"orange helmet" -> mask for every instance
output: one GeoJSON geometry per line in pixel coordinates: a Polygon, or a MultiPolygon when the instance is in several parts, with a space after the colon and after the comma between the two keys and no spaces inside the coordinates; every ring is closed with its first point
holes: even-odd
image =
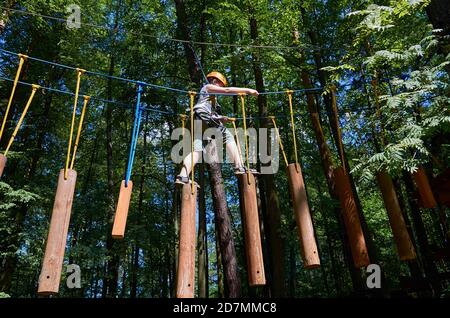
{"type": "Polygon", "coordinates": [[[223,86],[227,86],[228,84],[225,76],[219,72],[215,71],[211,72],[207,75],[208,80],[210,78],[214,78],[220,81],[225,85],[223,86]]]}

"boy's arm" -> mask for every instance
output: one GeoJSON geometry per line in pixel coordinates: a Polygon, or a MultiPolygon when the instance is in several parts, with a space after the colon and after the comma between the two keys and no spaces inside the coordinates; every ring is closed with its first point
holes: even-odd
{"type": "Polygon", "coordinates": [[[247,88],[231,87],[222,87],[215,85],[209,84],[205,86],[208,93],[212,93],[221,94],[221,93],[226,94],[239,94],[241,93],[256,96],[260,95],[259,94],[257,90],[247,88]]]}

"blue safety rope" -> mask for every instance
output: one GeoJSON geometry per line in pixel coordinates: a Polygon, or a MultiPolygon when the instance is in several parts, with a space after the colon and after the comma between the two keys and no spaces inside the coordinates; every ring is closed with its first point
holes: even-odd
{"type": "Polygon", "coordinates": [[[136,147],[139,134],[141,120],[142,114],[141,101],[141,95],[143,91],[143,83],[138,83],[137,94],[137,100],[135,109],[135,113],[134,120],[132,136],[130,146],[129,157],[128,162],[125,179],[125,187],[128,187],[128,182],[131,177],[132,169],[135,156],[136,147]]]}

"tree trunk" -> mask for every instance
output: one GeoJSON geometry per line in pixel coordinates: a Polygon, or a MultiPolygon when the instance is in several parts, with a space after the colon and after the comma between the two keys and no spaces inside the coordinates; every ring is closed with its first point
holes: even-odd
{"type": "MultiPolygon", "coordinates": [[[[113,164],[113,143],[112,136],[113,122],[113,107],[109,102],[106,106],[105,116],[106,122],[106,153],[107,175],[107,185],[108,191],[106,196],[107,204],[107,213],[106,217],[107,221],[106,244],[107,256],[108,256],[106,273],[103,284],[102,296],[110,298],[114,297],[117,291],[119,263],[119,257],[117,249],[115,247],[116,244],[111,235],[115,210],[115,196],[116,190],[114,185],[113,164]]],[[[118,24],[120,4],[115,9],[113,30],[114,34],[111,45],[109,69],[108,75],[113,77],[115,65],[115,58],[114,54],[116,41],[115,35],[118,28],[118,24]]],[[[110,77],[107,82],[107,98],[112,101],[112,93],[113,89],[112,84],[112,80],[110,77]]]]}
{"type": "MultiPolygon", "coordinates": [[[[174,0],[175,4],[177,20],[178,31],[180,36],[183,40],[190,41],[190,27],[188,24],[188,20],[185,5],[185,0],[174,0]]],[[[191,81],[197,84],[201,83],[201,75],[197,67],[194,53],[190,47],[189,48],[189,43],[184,42],[183,45],[188,67],[188,71],[191,77],[191,81]]]]}
{"type": "Polygon", "coordinates": [[[205,187],[205,172],[204,165],[200,165],[199,172],[199,183],[200,187],[199,192],[199,214],[198,245],[197,249],[198,251],[198,296],[201,298],[208,298],[208,261],[207,238],[206,206],[205,187]]]}
{"type": "Polygon", "coordinates": [[[418,208],[418,204],[417,199],[414,198],[414,188],[413,183],[411,177],[408,173],[404,171],[403,174],[403,180],[405,184],[407,192],[408,198],[409,206],[411,213],[412,220],[417,238],[420,253],[422,257],[425,274],[429,281],[431,290],[435,297],[438,297],[440,295],[441,289],[439,278],[439,273],[435,263],[434,264],[432,252],[430,248],[426,231],[425,226],[422,219],[420,209],[418,208]]]}
{"type": "Polygon", "coordinates": [[[224,284],[223,273],[222,254],[220,250],[219,239],[219,233],[217,221],[215,223],[215,234],[216,238],[215,242],[216,252],[216,258],[217,280],[217,290],[218,294],[217,297],[220,298],[224,298],[225,296],[224,284]]]}
{"type": "MultiPolygon", "coordinates": [[[[258,180],[262,180],[259,184],[262,211],[262,215],[267,217],[264,223],[266,228],[266,236],[269,243],[268,248],[268,253],[270,257],[271,281],[271,287],[274,297],[283,297],[285,290],[285,266],[284,243],[281,237],[281,212],[279,206],[279,200],[274,181],[274,176],[271,174],[265,174],[258,180]]],[[[262,71],[259,59],[259,52],[252,51],[253,68],[257,92],[265,92],[265,88],[262,71]]],[[[259,95],[257,101],[259,112],[259,116],[264,117],[268,117],[267,100],[265,95],[259,95]]],[[[256,18],[252,15],[249,20],[251,37],[258,45],[258,26],[256,18]]],[[[270,128],[267,119],[261,119],[260,128],[270,128]]],[[[266,137],[270,146],[270,132],[266,137]]]]}
{"type": "MultiPolygon", "coordinates": [[[[363,213],[361,204],[352,175],[349,174],[350,183],[355,200],[359,217],[367,246],[369,257],[372,263],[379,264],[377,251],[372,238],[372,234],[368,226],[363,213]]],[[[336,124],[338,122],[337,105],[332,104],[336,102],[336,98],[331,97],[331,94],[328,94],[323,97],[332,134],[335,145],[339,150],[339,146],[342,142],[339,135],[336,124]]],[[[319,82],[323,88],[327,86],[327,74],[322,70],[323,64],[323,58],[320,50],[315,50],[313,55],[319,82]]],[[[308,31],[308,36],[312,45],[319,46],[319,37],[316,31],[311,26],[308,31]]],[[[346,171],[350,171],[350,168],[344,147],[342,147],[343,155],[343,160],[342,164],[344,165],[346,171]]],[[[308,18],[304,9],[302,9],[302,18],[305,24],[309,26],[308,18]]],[[[382,290],[386,287],[386,282],[383,274],[383,279],[382,290]]]]}
{"type": "Polygon", "coordinates": [[[227,206],[224,188],[220,168],[220,164],[216,163],[211,163],[208,167],[209,169],[210,181],[212,192],[214,211],[215,209],[215,218],[218,228],[218,233],[221,256],[225,281],[226,297],[235,298],[240,297],[241,291],[241,283],[239,278],[236,254],[230,219],[227,206]]]}
{"type": "MultiPolygon", "coordinates": [[[[213,163],[208,165],[208,172],[210,181],[210,185],[212,193],[213,203],[215,210],[216,222],[218,222],[218,228],[224,273],[228,297],[239,297],[241,292],[241,286],[238,273],[236,254],[232,235],[231,226],[223,183],[220,163],[213,163]]],[[[175,0],[177,19],[180,35],[183,40],[190,41],[190,36],[186,13],[183,0],[175,0]]],[[[184,45],[189,74],[192,82],[198,85],[201,80],[201,76],[196,66],[195,57],[191,49],[186,44],[184,45]]]]}
{"type": "Polygon", "coordinates": [[[440,33],[443,35],[450,35],[450,2],[447,0],[432,0],[425,10],[432,24],[434,29],[440,29],[444,30],[440,33]]]}

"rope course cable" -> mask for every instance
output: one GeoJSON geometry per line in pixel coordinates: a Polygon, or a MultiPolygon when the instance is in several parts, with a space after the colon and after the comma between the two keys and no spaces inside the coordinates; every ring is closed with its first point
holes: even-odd
{"type": "Polygon", "coordinates": [[[297,142],[296,138],[295,125],[294,115],[292,101],[292,92],[293,91],[289,90],[285,93],[287,93],[289,102],[289,107],[291,123],[292,132],[293,140],[294,151],[297,174],[299,172],[298,169],[299,165],[298,164],[297,142]]]}
{"type": "Polygon", "coordinates": [[[126,173],[125,180],[125,187],[128,187],[128,183],[131,177],[132,170],[134,161],[137,143],[138,138],[140,130],[140,126],[142,114],[142,108],[140,107],[141,101],[141,97],[143,90],[143,85],[138,83],[137,94],[137,99],[135,108],[135,112],[133,128],[132,137],[130,147],[129,156],[126,173]]]}
{"type": "Polygon", "coordinates": [[[272,124],[273,123],[277,138],[278,141],[280,146],[286,166],[287,168],[289,164],[283,145],[282,142],[277,125],[276,126],[275,116],[270,116],[268,117],[272,120],[272,124]]]}
{"type": "MultiPolygon", "coordinates": [[[[139,81],[117,76],[113,76],[106,74],[94,71],[84,70],[84,73],[88,75],[92,75],[111,79],[125,82],[133,84],[139,84],[145,86],[152,87],[156,89],[160,89],[165,90],[176,92],[182,94],[189,94],[189,91],[166,86],[139,81]]],[[[29,56],[27,56],[27,59],[50,65],[57,67],[64,68],[70,70],[78,70],[79,68],[66,65],[45,60],[29,56]]],[[[293,93],[316,92],[320,92],[325,89],[320,87],[318,88],[312,88],[300,89],[292,90],[293,93]]],[[[232,96],[237,96],[240,94],[234,93],[203,93],[197,92],[196,95],[209,95],[232,96]]],[[[282,94],[286,91],[269,91],[267,92],[261,92],[260,95],[267,95],[282,94]]],[[[12,55],[25,56],[22,54],[3,49],[0,48],[0,52],[3,52],[7,54],[12,55]]]]}
{"type": "MultiPolygon", "coordinates": [[[[96,96],[90,95],[91,99],[103,103],[107,103],[115,105],[126,109],[132,108],[127,104],[112,100],[104,99],[96,96]]],[[[175,112],[161,110],[150,107],[141,107],[142,111],[149,112],[153,112],[169,116],[180,116],[180,114],[175,112]]],[[[73,96],[75,96],[75,93],[54,88],[40,85],[41,91],[45,92],[46,91],[73,96]]],[[[366,106],[364,107],[359,107],[352,110],[348,109],[340,111],[343,113],[355,113],[359,111],[369,111],[373,108],[366,106]]],[[[270,119],[270,116],[251,116],[246,118],[249,120],[253,120],[270,119]]],[[[18,81],[17,84],[32,87],[33,84],[21,81],[18,81]]],[[[14,80],[0,75],[0,79],[8,82],[14,82],[14,80]]],[[[297,118],[309,116],[307,113],[303,113],[293,117],[297,118]]],[[[290,115],[277,115],[276,118],[286,118],[290,115]]],[[[237,121],[241,121],[244,119],[241,117],[233,117],[237,121]]],[[[80,91],[80,95],[86,95],[81,92],[80,91]]],[[[283,91],[279,93],[286,93],[286,91],[283,91]]],[[[322,111],[325,113],[331,113],[326,111],[322,111]]],[[[434,98],[439,96],[433,96],[434,98]]]]}
{"type": "Polygon", "coordinates": [[[70,165],[70,169],[72,170],[73,169],[76,156],[76,153],[78,148],[80,136],[81,134],[82,126],[84,119],[87,106],[88,103],[90,99],[90,96],[84,96],[84,100],[81,114],[79,124],[77,131],[77,134],[75,142],[74,147],[73,153],[70,165]]]}
{"type": "Polygon", "coordinates": [[[242,163],[243,161],[241,147],[239,138],[236,125],[236,118],[229,118],[229,119],[232,123],[233,128],[236,140],[237,147],[238,149],[238,153],[240,157],[242,163]]]}
{"type": "Polygon", "coordinates": [[[245,106],[245,97],[246,95],[242,93],[239,94],[240,97],[242,109],[243,118],[244,134],[245,151],[246,157],[247,177],[247,181],[249,185],[251,184],[250,175],[249,156],[249,149],[247,133],[246,115],[245,106]]]}
{"type": "Polygon", "coordinates": [[[73,135],[75,123],[76,112],[78,101],[80,84],[81,82],[81,76],[86,71],[82,69],[78,69],[76,70],[77,76],[76,88],[75,93],[74,104],[73,108],[71,124],[69,139],[69,143],[67,153],[66,163],[64,173],[64,179],[67,180],[67,172],[69,168],[71,149],[72,151],[72,145],[73,135]]]}
{"type": "Polygon", "coordinates": [[[190,114],[191,134],[191,191],[192,195],[195,193],[194,176],[195,178],[194,171],[195,166],[194,161],[194,100],[196,93],[192,91],[189,92],[190,104],[190,114]]]}
{"type": "Polygon", "coordinates": [[[32,89],[32,91],[25,107],[11,136],[7,146],[5,150],[4,155],[6,157],[13,142],[21,126],[27,112],[31,104],[36,92],[40,87],[37,85],[33,84],[32,89]]]}
{"type": "MultiPolygon", "coordinates": [[[[315,45],[310,44],[298,46],[268,45],[234,44],[236,43],[223,43],[200,41],[192,41],[168,37],[153,35],[137,32],[127,31],[128,34],[147,37],[159,40],[160,41],[168,41],[180,43],[193,44],[207,46],[226,47],[230,47],[252,49],[259,49],[282,50],[291,50],[308,49],[312,51],[324,50],[328,48],[326,48],[315,45]]],[[[0,9],[7,10],[11,12],[26,15],[30,15],[39,17],[64,23],[68,22],[66,19],[30,11],[15,9],[8,7],[0,6],[0,9]]],[[[112,32],[116,32],[113,28],[90,23],[81,22],[79,26],[86,26],[101,29],[112,32]]]]}
{"type": "Polygon", "coordinates": [[[19,57],[19,63],[13,84],[12,90],[10,96],[4,116],[2,124],[0,131],[0,141],[6,124],[7,119],[10,109],[14,96],[18,81],[19,81],[20,74],[24,63],[28,56],[20,54],[19,57]]]}

